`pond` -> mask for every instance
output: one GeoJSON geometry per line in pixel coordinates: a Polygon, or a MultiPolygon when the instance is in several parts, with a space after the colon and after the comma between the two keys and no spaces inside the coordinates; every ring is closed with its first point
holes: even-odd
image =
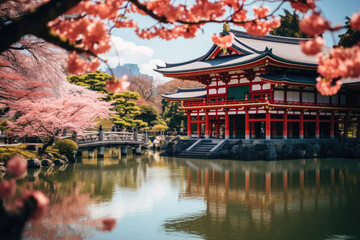
{"type": "Polygon", "coordinates": [[[360,211],[360,161],[355,159],[311,159],[303,160],[242,162],[238,161],[183,159],[160,156],[158,152],[145,151],[143,156],[120,157],[119,149],[107,149],[105,158],[97,159],[92,153],[84,154],[77,162],[66,167],[29,171],[27,177],[19,181],[23,187],[43,190],[51,200],[51,206],[47,215],[39,222],[28,223],[24,235],[25,239],[205,239],[360,239],[359,215],[360,211]],[[116,228],[110,232],[102,232],[98,225],[99,219],[110,217],[117,218],[116,228]]]}

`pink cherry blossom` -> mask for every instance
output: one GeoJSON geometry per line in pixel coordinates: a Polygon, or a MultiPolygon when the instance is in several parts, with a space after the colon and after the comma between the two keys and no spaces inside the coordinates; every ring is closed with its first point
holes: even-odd
{"type": "Polygon", "coordinates": [[[329,22],[322,17],[319,12],[314,12],[310,15],[305,17],[299,22],[299,26],[301,30],[302,31],[307,34],[313,36],[322,33],[330,28],[329,22]]]}
{"type": "Polygon", "coordinates": [[[130,82],[127,81],[127,75],[123,75],[121,79],[117,79],[114,81],[107,81],[105,87],[108,91],[115,93],[120,93],[124,91],[130,86],[130,82]]]}
{"type": "Polygon", "coordinates": [[[342,85],[342,82],[339,80],[336,81],[335,85],[332,85],[332,81],[325,78],[319,76],[316,80],[317,81],[316,88],[319,92],[321,94],[327,96],[335,95],[340,89],[342,85]]]}
{"type": "Polygon", "coordinates": [[[280,26],[281,25],[280,20],[280,19],[271,18],[273,19],[270,21],[262,21],[258,19],[250,22],[245,23],[243,27],[246,29],[247,33],[258,36],[264,36],[270,32],[273,28],[276,28],[280,26]]]}
{"type": "Polygon", "coordinates": [[[320,52],[321,52],[322,48],[322,47],[324,44],[324,39],[321,37],[319,36],[311,40],[301,41],[300,43],[303,54],[304,53],[307,55],[315,55],[320,52]]]}
{"type": "Polygon", "coordinates": [[[234,39],[234,36],[231,32],[230,34],[225,36],[222,36],[218,37],[215,33],[212,37],[212,40],[216,46],[222,47],[227,48],[232,46],[232,43],[234,39]]]}
{"type": "Polygon", "coordinates": [[[25,173],[27,168],[27,164],[24,159],[21,156],[17,155],[13,155],[15,156],[11,157],[7,164],[7,168],[9,173],[11,174],[16,178],[20,177],[21,176],[25,173]]]}
{"type": "Polygon", "coordinates": [[[15,195],[16,189],[16,184],[15,179],[12,179],[8,180],[2,180],[0,183],[0,199],[4,199],[9,198],[15,195]]]}
{"type": "Polygon", "coordinates": [[[267,7],[261,7],[263,6],[257,7],[255,6],[253,7],[254,15],[260,18],[266,17],[269,13],[269,8],[267,7]]]}
{"type": "Polygon", "coordinates": [[[359,13],[354,13],[351,18],[350,21],[351,26],[353,29],[360,30],[360,10],[359,13]]]}
{"type": "Polygon", "coordinates": [[[356,45],[350,48],[345,48],[341,47],[335,48],[328,54],[319,54],[318,59],[318,73],[327,79],[333,79],[341,77],[345,78],[346,77],[350,77],[355,78],[360,76],[360,45],[356,45]]]}
{"type": "Polygon", "coordinates": [[[102,220],[102,223],[103,225],[101,229],[103,231],[112,231],[112,229],[116,227],[116,219],[114,218],[106,218],[102,220]]]}
{"type": "Polygon", "coordinates": [[[315,1],[313,0],[292,0],[290,3],[291,7],[295,10],[297,10],[303,13],[305,13],[311,9],[315,9],[316,8],[315,1]]]}

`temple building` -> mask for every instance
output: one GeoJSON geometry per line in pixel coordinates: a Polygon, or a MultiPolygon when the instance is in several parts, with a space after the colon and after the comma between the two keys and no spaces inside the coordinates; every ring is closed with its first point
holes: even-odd
{"type": "MultiPolygon", "coordinates": [[[[307,56],[301,52],[300,41],[304,39],[268,35],[262,37],[254,36],[240,31],[230,30],[228,26],[224,25],[223,35],[234,34],[234,39],[231,47],[224,48],[214,45],[205,55],[190,61],[176,64],[167,64],[163,67],[159,66],[154,70],[168,77],[204,83],[204,88],[188,89],[180,89],[175,93],[168,93],[162,96],[169,101],[182,101],[181,109],[187,113],[187,133],[189,137],[220,138],[251,139],[334,138],[342,135],[355,138],[360,133],[360,81],[356,79],[349,79],[343,80],[343,85],[339,93],[333,96],[322,96],[316,89],[317,67],[316,56],[307,56]]],[[[331,48],[325,47],[324,52],[329,52],[331,48]]]]}

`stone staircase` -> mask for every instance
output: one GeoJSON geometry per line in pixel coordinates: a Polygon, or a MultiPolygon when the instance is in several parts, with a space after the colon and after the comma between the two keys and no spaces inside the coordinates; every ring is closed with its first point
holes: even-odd
{"type": "Polygon", "coordinates": [[[207,140],[201,140],[195,143],[185,151],[178,155],[178,157],[197,158],[213,158],[213,156],[212,152],[210,152],[213,148],[219,144],[219,141],[207,140]]]}

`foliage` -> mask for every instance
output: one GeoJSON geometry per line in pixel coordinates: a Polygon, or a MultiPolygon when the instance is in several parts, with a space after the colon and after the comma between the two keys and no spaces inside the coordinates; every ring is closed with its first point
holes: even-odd
{"type": "Polygon", "coordinates": [[[152,131],[158,132],[167,130],[169,128],[167,126],[161,125],[156,125],[152,127],[152,131]]]}
{"type": "Polygon", "coordinates": [[[111,103],[99,100],[98,98],[102,96],[102,94],[90,91],[87,91],[81,94],[79,93],[68,94],[61,98],[44,98],[33,101],[21,101],[14,107],[14,111],[20,113],[20,116],[15,119],[9,125],[13,134],[20,137],[30,137],[35,136],[40,137],[44,144],[44,146],[39,153],[41,154],[45,151],[47,147],[53,144],[55,140],[59,138],[61,133],[66,132],[71,133],[75,133],[79,135],[83,134],[84,130],[89,127],[94,126],[94,119],[97,117],[109,118],[111,103]]]}
{"type": "Polygon", "coordinates": [[[140,111],[141,113],[134,118],[136,119],[140,119],[148,124],[148,126],[152,126],[157,124],[157,123],[161,122],[161,118],[158,113],[156,109],[152,106],[154,105],[141,105],[140,107],[140,111]]]}
{"type": "Polygon", "coordinates": [[[352,28],[350,22],[350,18],[348,17],[346,17],[345,25],[346,31],[344,34],[339,35],[340,40],[339,38],[338,46],[348,47],[352,47],[357,44],[360,40],[360,30],[356,30],[352,28]]]}
{"type": "Polygon", "coordinates": [[[166,122],[168,127],[169,127],[169,130],[175,130],[180,127],[183,121],[186,121],[186,115],[180,110],[179,109],[181,103],[179,102],[170,101],[170,102],[164,100],[163,103],[163,108],[164,110],[162,114],[163,120],[164,118],[166,122]]]}
{"type": "Polygon", "coordinates": [[[0,147],[0,161],[5,161],[9,159],[11,157],[17,154],[18,155],[19,155],[26,159],[35,158],[37,152],[35,151],[30,150],[26,149],[26,144],[22,144],[19,146],[4,146],[0,147]]]}
{"type": "Polygon", "coordinates": [[[112,100],[114,101],[112,110],[117,112],[112,115],[113,121],[118,127],[123,128],[132,128],[136,126],[140,128],[143,128],[147,126],[147,123],[138,119],[134,121],[135,117],[141,114],[140,108],[135,102],[130,100],[138,100],[140,97],[139,93],[126,91],[127,92],[112,94],[112,100]]]}
{"type": "Polygon", "coordinates": [[[78,148],[78,146],[76,142],[70,139],[60,139],[55,142],[55,148],[59,149],[59,153],[62,154],[64,154],[66,156],[71,156],[75,153],[78,148]]]}
{"type": "Polygon", "coordinates": [[[71,83],[73,83],[77,85],[86,87],[87,89],[99,92],[106,93],[110,93],[105,89],[106,81],[112,81],[114,77],[110,75],[99,71],[94,71],[96,72],[87,73],[83,75],[72,75],[67,77],[67,80],[71,83]]]}
{"type": "Polygon", "coordinates": [[[291,13],[288,9],[283,9],[285,15],[280,15],[281,19],[281,26],[270,31],[270,34],[275,35],[288,37],[303,38],[308,38],[309,36],[300,30],[299,26],[299,22],[300,20],[299,15],[295,12],[291,13]]]}
{"type": "Polygon", "coordinates": [[[146,127],[148,124],[140,120],[142,119],[137,117],[141,112],[139,106],[133,101],[141,99],[139,93],[135,92],[128,91],[121,93],[114,93],[110,92],[105,88],[106,82],[113,79],[111,75],[98,71],[89,73],[79,76],[74,75],[67,77],[68,81],[75,84],[80,86],[84,86],[88,89],[106,94],[102,99],[109,102],[112,102],[112,106],[111,110],[115,112],[111,115],[113,118],[113,123],[117,125],[118,128],[132,128],[136,126],[142,128],[146,127]]]}
{"type": "Polygon", "coordinates": [[[0,130],[4,132],[8,130],[9,130],[9,129],[8,125],[7,120],[2,120],[0,123],[0,130]]]}

